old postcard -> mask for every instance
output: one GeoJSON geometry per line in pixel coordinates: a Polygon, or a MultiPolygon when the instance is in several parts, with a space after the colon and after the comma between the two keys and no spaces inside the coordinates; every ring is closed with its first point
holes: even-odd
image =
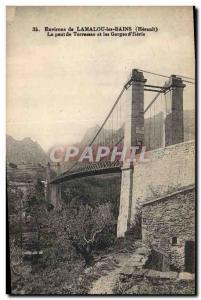
{"type": "Polygon", "coordinates": [[[34,6],[8,6],[6,15],[7,63],[6,78],[7,100],[6,135],[7,217],[7,293],[14,295],[178,295],[196,295],[196,238],[195,209],[196,205],[195,188],[195,97],[196,85],[195,62],[195,9],[191,7],[126,7],[34,6]]]}

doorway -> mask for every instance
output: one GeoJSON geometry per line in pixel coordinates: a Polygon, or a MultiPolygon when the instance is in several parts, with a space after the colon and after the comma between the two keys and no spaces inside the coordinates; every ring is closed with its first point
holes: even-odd
{"type": "Polygon", "coordinates": [[[195,273],[195,242],[193,241],[185,241],[185,271],[191,273],[195,273]]]}

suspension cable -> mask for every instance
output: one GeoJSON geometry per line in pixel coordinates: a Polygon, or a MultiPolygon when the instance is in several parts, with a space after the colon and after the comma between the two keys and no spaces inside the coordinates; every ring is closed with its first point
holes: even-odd
{"type": "Polygon", "coordinates": [[[154,149],[156,147],[156,143],[155,134],[155,119],[156,121],[155,116],[155,106],[156,102],[154,102],[154,133],[153,131],[154,137],[154,149]]]}
{"type": "Polygon", "coordinates": [[[115,107],[119,101],[121,97],[126,89],[124,86],[123,88],[116,100],[110,111],[104,121],[94,137],[91,141],[88,146],[91,146],[102,129],[107,121],[111,115],[115,107]]]}
{"type": "MultiPolygon", "coordinates": [[[[152,105],[154,103],[161,93],[161,91],[159,91],[150,103],[146,108],[144,111],[144,115],[152,105]]],[[[164,86],[165,86],[165,85],[164,84],[164,86]]]]}
{"type": "Polygon", "coordinates": [[[163,105],[163,101],[162,97],[163,97],[161,93],[160,102],[160,146],[162,146],[162,139],[163,139],[162,135],[163,133],[162,134],[163,122],[163,108],[162,103],[163,105]]]}
{"type": "MultiPolygon", "coordinates": [[[[125,90],[126,90],[130,87],[132,80],[131,78],[124,86],[116,100],[113,105],[104,121],[91,141],[88,146],[89,147],[92,145],[101,131],[110,117],[115,108],[122,96],[125,90]]],[[[152,104],[155,104],[156,99],[158,98],[161,93],[162,89],[161,89],[150,103],[144,111],[144,115],[146,113],[149,108],[151,108],[152,104]]],[[[140,69],[137,70],[142,71],[142,72],[158,76],[165,78],[171,78],[171,76],[169,76],[162,74],[152,72],[140,69]]],[[[78,162],[77,160],[65,173],[68,172],[70,172],[75,166],[78,162]]],[[[185,78],[194,80],[196,79],[189,77],[185,76],[175,75],[183,78],[185,78]]],[[[183,81],[188,83],[195,84],[195,83],[184,79],[183,81]]],[[[113,119],[112,121],[112,136],[113,134],[113,119]]],[[[167,113],[167,102],[166,104],[166,115],[167,113]]],[[[156,125],[154,124],[154,132],[155,130],[155,126],[156,125]]],[[[154,120],[155,119],[155,116],[154,116],[154,120]]],[[[165,99],[166,101],[166,96],[165,99]]],[[[121,107],[120,110],[121,112],[121,107]]],[[[154,121],[154,122],[155,123],[155,120],[154,121]]],[[[153,133],[155,134],[155,132],[153,133]]],[[[165,88],[165,85],[164,86],[165,88]]],[[[155,110],[155,107],[154,108],[155,110]]],[[[113,137],[112,138],[113,140],[113,137]]]]}
{"type": "MultiPolygon", "coordinates": [[[[140,69],[138,69],[139,71],[150,74],[165,78],[171,78],[171,76],[169,76],[162,74],[152,72],[140,69]]],[[[194,78],[181,75],[174,75],[182,78],[192,79],[190,80],[196,80],[194,78]]],[[[183,81],[191,83],[194,83],[189,81],[184,80],[183,81]]]]}
{"type": "MultiPolygon", "coordinates": [[[[128,83],[126,83],[120,93],[113,105],[107,116],[97,132],[94,137],[89,144],[88,147],[90,147],[96,139],[99,134],[103,128],[107,121],[111,115],[114,109],[121,98],[124,92],[128,87],[127,86],[128,83]]],[[[71,171],[78,163],[78,161],[76,161],[66,172],[66,173],[71,171]]],[[[112,125],[113,127],[113,124],[112,125]]]]}
{"type": "Polygon", "coordinates": [[[150,107],[150,111],[149,124],[149,150],[151,150],[151,111],[152,107],[150,107]]]}

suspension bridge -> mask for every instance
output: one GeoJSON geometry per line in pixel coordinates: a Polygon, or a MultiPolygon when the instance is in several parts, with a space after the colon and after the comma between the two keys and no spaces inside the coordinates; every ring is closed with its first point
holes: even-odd
{"type": "MultiPolygon", "coordinates": [[[[95,147],[98,145],[105,146],[109,145],[111,150],[119,145],[129,147],[137,147],[141,150],[144,145],[148,151],[184,142],[183,101],[184,88],[188,89],[192,88],[195,83],[194,79],[186,76],[178,75],[164,75],[138,69],[133,69],[130,78],[123,86],[113,105],[99,128],[86,147],[95,147]],[[144,73],[148,77],[154,78],[154,76],[164,81],[160,84],[156,84],[146,79],[144,73]]],[[[121,220],[119,227],[119,236],[123,235],[127,229],[129,221],[132,202],[133,173],[135,168],[134,164],[116,159],[112,161],[104,158],[97,162],[79,162],[79,158],[70,167],[53,178],[47,175],[48,189],[48,196],[52,202],[59,201],[61,193],[61,185],[62,183],[73,179],[104,174],[121,173],[122,178],[121,182],[120,205],[120,209],[119,213],[121,220]],[[122,212],[125,216],[122,226],[122,212]]]]}

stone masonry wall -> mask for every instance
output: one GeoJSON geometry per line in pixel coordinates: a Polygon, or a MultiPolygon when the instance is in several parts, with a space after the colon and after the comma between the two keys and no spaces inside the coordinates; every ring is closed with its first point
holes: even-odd
{"type": "Polygon", "coordinates": [[[180,271],[184,271],[185,257],[185,241],[195,241],[195,188],[190,188],[182,191],[173,193],[168,197],[154,200],[144,204],[142,208],[142,240],[148,245],[169,255],[170,260],[170,264],[180,271]],[[172,245],[172,237],[177,237],[177,245],[172,245]]]}
{"type": "Polygon", "coordinates": [[[137,162],[134,166],[133,187],[132,198],[131,219],[133,219],[135,214],[136,203],[158,198],[178,190],[189,186],[195,183],[195,141],[189,141],[154,150],[147,153],[148,161],[137,162]]]}
{"type": "Polygon", "coordinates": [[[131,211],[132,198],[131,197],[131,192],[133,177],[133,170],[128,168],[123,170],[122,169],[121,186],[120,204],[119,207],[119,214],[117,226],[117,237],[123,237],[126,231],[127,231],[128,223],[128,222],[130,218],[129,212],[131,211]]]}

